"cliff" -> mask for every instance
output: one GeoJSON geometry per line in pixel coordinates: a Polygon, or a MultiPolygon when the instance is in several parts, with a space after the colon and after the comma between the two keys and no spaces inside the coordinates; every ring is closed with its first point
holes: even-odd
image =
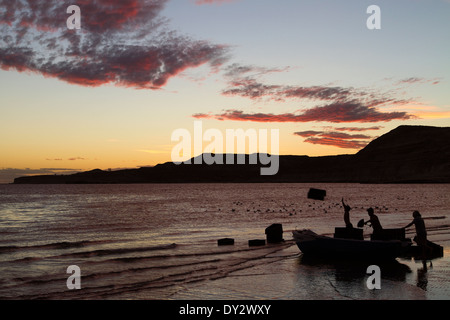
{"type": "Polygon", "coordinates": [[[151,167],[113,171],[94,170],[70,175],[34,176],[16,178],[14,184],[75,184],[94,183],[98,184],[119,183],[185,183],[208,182],[323,182],[390,183],[450,183],[450,127],[406,126],[401,126],[374,140],[367,146],[356,154],[350,155],[317,157],[299,156],[279,156],[279,172],[272,176],[260,176],[261,164],[250,165],[247,154],[245,165],[228,165],[186,164],[176,165],[170,162],[151,167]]]}

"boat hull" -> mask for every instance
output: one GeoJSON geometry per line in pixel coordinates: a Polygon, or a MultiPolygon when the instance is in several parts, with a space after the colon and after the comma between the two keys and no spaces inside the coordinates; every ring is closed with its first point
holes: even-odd
{"type": "Polygon", "coordinates": [[[301,252],[305,255],[326,258],[340,258],[361,260],[374,259],[394,259],[400,256],[402,252],[402,242],[397,240],[389,241],[375,241],[347,239],[334,238],[318,235],[309,230],[305,230],[303,231],[294,231],[293,235],[297,245],[301,252]]]}

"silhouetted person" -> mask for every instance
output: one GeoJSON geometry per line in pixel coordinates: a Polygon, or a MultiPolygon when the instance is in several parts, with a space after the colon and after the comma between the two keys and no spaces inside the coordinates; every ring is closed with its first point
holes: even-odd
{"type": "Polygon", "coordinates": [[[365,224],[370,223],[370,224],[373,229],[374,233],[381,232],[383,229],[380,222],[378,218],[374,213],[374,212],[373,208],[368,208],[367,211],[370,218],[367,222],[363,223],[365,224]]]}
{"type": "Polygon", "coordinates": [[[422,251],[422,255],[425,259],[427,251],[430,252],[431,250],[427,243],[427,233],[424,221],[421,216],[421,215],[418,211],[414,211],[413,214],[413,221],[403,228],[405,229],[413,225],[414,224],[415,225],[416,233],[416,243],[421,247],[422,251]]]}
{"type": "Polygon", "coordinates": [[[341,199],[344,209],[344,221],[347,228],[353,228],[353,226],[351,222],[350,221],[350,213],[351,207],[348,205],[344,203],[344,199],[342,197],[342,201],[341,199]]]}

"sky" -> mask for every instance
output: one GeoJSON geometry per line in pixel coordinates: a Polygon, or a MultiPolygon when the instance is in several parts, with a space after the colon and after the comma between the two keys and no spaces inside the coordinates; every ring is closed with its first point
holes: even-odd
{"type": "Polygon", "coordinates": [[[279,129],[279,154],[319,156],[356,153],[374,139],[401,125],[450,126],[450,1],[446,0],[309,0],[110,0],[0,0],[0,183],[10,183],[17,176],[40,174],[64,174],[95,169],[137,168],[171,161],[171,153],[177,142],[172,141],[172,133],[178,129],[186,129],[194,134],[194,121],[201,121],[203,130],[217,129],[224,133],[228,129],[279,129]],[[366,11],[371,4],[380,7],[380,29],[368,29],[367,24],[374,13],[366,11]],[[68,29],[73,11],[66,12],[71,4],[80,7],[80,29],[68,29]]]}

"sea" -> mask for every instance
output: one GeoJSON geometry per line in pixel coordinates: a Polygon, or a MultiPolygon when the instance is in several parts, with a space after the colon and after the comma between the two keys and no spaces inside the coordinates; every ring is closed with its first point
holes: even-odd
{"type": "MultiPolygon", "coordinates": [[[[9,300],[273,300],[446,300],[450,298],[450,184],[303,184],[288,183],[246,184],[200,184],[49,185],[0,185],[0,300],[9,300]],[[429,240],[444,246],[444,257],[428,261],[401,258],[379,265],[381,289],[369,288],[369,265],[363,262],[316,260],[303,256],[293,240],[292,230],[312,229],[316,233],[333,236],[334,228],[344,226],[341,198],[352,207],[350,217],[354,226],[361,219],[368,219],[367,208],[373,207],[384,228],[401,228],[413,220],[412,212],[417,209],[425,219],[429,240]],[[282,224],[284,242],[250,246],[249,240],[266,240],[266,229],[273,224],[282,224]],[[309,188],[327,190],[324,201],[307,199],[309,188]],[[234,245],[218,246],[218,239],[234,238],[234,245]]],[[[414,227],[407,229],[407,237],[414,238],[415,231],[414,227]]],[[[369,238],[371,227],[364,226],[364,235],[369,238]]]]}

